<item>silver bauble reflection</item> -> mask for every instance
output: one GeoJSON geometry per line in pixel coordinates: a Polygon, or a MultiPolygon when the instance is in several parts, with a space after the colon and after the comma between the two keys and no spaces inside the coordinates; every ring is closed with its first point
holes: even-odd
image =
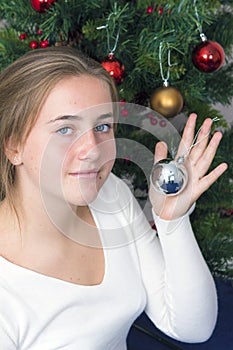
{"type": "Polygon", "coordinates": [[[151,176],[151,182],[155,190],[160,193],[171,196],[180,193],[185,187],[187,183],[188,178],[187,171],[182,161],[181,162],[168,159],[163,159],[153,165],[151,176]]]}

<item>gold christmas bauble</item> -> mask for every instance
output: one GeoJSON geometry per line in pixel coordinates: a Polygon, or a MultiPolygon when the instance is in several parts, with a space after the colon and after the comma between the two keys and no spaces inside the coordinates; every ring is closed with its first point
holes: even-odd
{"type": "Polygon", "coordinates": [[[167,118],[171,118],[175,116],[182,110],[183,104],[183,98],[181,94],[177,88],[170,86],[164,86],[156,89],[153,93],[151,97],[150,102],[151,108],[162,115],[167,118]]]}

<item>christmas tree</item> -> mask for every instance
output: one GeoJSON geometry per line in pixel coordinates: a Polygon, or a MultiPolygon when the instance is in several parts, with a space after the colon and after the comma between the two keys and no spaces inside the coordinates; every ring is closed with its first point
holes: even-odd
{"type": "MultiPolygon", "coordinates": [[[[190,112],[198,113],[197,130],[206,117],[219,118],[213,129],[217,127],[227,128],[227,123],[223,115],[213,107],[217,103],[230,104],[233,96],[233,84],[231,56],[233,41],[233,1],[222,1],[172,0],[160,1],[136,0],[132,1],[120,0],[116,1],[106,0],[17,0],[1,0],[0,7],[0,65],[2,69],[29,50],[35,50],[40,47],[46,50],[46,46],[71,46],[97,60],[109,71],[116,83],[119,94],[122,115],[130,118],[130,104],[148,107],[164,116],[163,123],[170,123],[176,125],[175,121],[184,120],[177,128],[180,133],[190,112]]],[[[217,275],[232,277],[231,263],[232,259],[232,211],[233,186],[231,177],[232,171],[232,129],[225,133],[220,149],[216,158],[216,162],[223,160],[228,162],[230,169],[199,201],[195,212],[192,216],[193,225],[202,250],[212,271],[217,275]]],[[[148,180],[138,166],[131,161],[131,156],[126,150],[124,158],[116,161],[114,172],[130,181],[139,200],[146,198],[148,187],[148,180]]],[[[118,126],[116,137],[134,140],[143,145],[153,153],[155,136],[129,123],[123,123],[118,126]]],[[[157,119],[151,114],[150,119],[151,124],[157,123],[157,119]]]]}

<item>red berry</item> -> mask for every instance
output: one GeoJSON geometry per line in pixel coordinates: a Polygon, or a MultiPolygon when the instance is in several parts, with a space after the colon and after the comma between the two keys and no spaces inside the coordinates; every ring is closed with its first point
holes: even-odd
{"type": "Polygon", "coordinates": [[[157,120],[157,119],[152,117],[150,120],[150,121],[152,125],[156,125],[158,121],[157,120]]]}
{"type": "Polygon", "coordinates": [[[151,6],[150,5],[147,9],[147,13],[150,14],[153,12],[153,7],[151,6]]]}
{"type": "Polygon", "coordinates": [[[38,47],[38,43],[35,41],[31,41],[29,44],[30,48],[32,49],[36,49],[38,47]]]}
{"type": "Polygon", "coordinates": [[[159,10],[159,14],[162,15],[163,13],[163,8],[160,8],[159,10]]]}
{"type": "Polygon", "coordinates": [[[167,125],[166,121],[162,120],[161,120],[159,124],[161,127],[165,127],[167,125]]]}
{"type": "Polygon", "coordinates": [[[19,37],[20,39],[21,40],[25,40],[27,36],[27,34],[26,33],[22,33],[22,35],[21,33],[19,37]]]}
{"type": "Polygon", "coordinates": [[[129,112],[127,109],[123,109],[121,112],[121,115],[125,117],[128,116],[129,112]]]}
{"type": "Polygon", "coordinates": [[[49,45],[49,41],[47,40],[42,41],[40,42],[40,46],[41,48],[45,48],[49,45]]]}

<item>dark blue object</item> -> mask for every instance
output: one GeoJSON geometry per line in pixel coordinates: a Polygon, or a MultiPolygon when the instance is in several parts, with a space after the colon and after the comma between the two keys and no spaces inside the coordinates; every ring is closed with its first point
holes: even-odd
{"type": "Polygon", "coordinates": [[[128,336],[128,350],[170,350],[168,349],[178,350],[233,350],[233,287],[231,283],[227,281],[216,281],[219,300],[219,312],[217,324],[214,332],[211,338],[207,342],[196,344],[189,344],[176,341],[165,335],[155,327],[144,313],[135,321],[135,325],[131,329],[128,336]],[[146,330],[146,333],[142,330],[146,330]]]}

